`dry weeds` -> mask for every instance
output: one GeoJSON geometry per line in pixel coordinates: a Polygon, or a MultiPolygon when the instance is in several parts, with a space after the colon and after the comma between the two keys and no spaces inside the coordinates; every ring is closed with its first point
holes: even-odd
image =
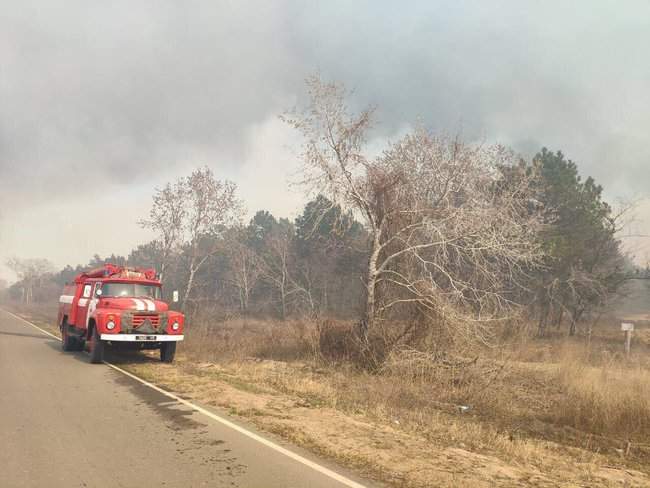
{"type": "MultiPolygon", "coordinates": [[[[163,386],[243,418],[265,430],[358,469],[367,476],[389,482],[392,486],[650,486],[650,375],[643,343],[635,344],[635,357],[625,361],[620,354],[620,335],[606,329],[586,346],[584,340],[533,341],[468,357],[435,357],[410,349],[396,350],[379,373],[369,374],[346,363],[325,361],[319,353],[318,330],[304,320],[282,323],[237,319],[214,326],[195,326],[184,343],[177,363],[170,366],[132,356],[121,358],[122,366],[163,386]]],[[[42,323],[50,310],[33,311],[31,317],[42,323]]]]}

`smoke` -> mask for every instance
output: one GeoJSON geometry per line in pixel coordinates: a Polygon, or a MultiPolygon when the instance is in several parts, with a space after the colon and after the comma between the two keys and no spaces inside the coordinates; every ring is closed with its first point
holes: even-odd
{"type": "Polygon", "coordinates": [[[377,105],[379,119],[373,137],[390,141],[406,126],[418,120],[438,131],[459,132],[468,140],[506,143],[530,158],[542,145],[565,152],[583,171],[605,185],[608,196],[645,195],[650,184],[646,128],[650,126],[650,67],[645,50],[650,43],[650,3],[639,1],[624,4],[583,2],[408,2],[349,2],[141,1],[92,2],[77,0],[58,4],[42,1],[0,2],[0,202],[0,260],[12,254],[51,257],[58,263],[83,261],[95,252],[125,252],[145,236],[135,223],[146,212],[153,187],[206,163],[219,175],[236,180],[250,205],[274,207],[274,212],[292,212],[301,200],[287,188],[287,178],[297,168],[291,134],[277,124],[274,117],[303,97],[303,79],[314,72],[346,83],[354,91],[351,106],[377,105]],[[108,221],[122,225],[118,238],[95,232],[108,221]]]}

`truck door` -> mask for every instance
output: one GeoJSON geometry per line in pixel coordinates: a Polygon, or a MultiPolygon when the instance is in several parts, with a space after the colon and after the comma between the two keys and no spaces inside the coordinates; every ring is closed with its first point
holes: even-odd
{"type": "Polygon", "coordinates": [[[77,308],[77,312],[75,322],[75,327],[82,329],[86,329],[87,319],[90,303],[91,302],[93,285],[92,283],[84,283],[82,286],[81,294],[76,304],[77,308]]]}

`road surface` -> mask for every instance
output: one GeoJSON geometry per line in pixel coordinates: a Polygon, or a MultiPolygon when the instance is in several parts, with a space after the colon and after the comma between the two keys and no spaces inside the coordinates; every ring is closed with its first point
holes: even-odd
{"type": "Polygon", "coordinates": [[[224,416],[213,409],[206,414],[171,398],[105,365],[90,365],[84,353],[62,353],[59,341],[44,334],[0,309],[0,488],[42,487],[46,488],[181,487],[224,487],[281,488],[361,487],[360,481],[351,481],[351,476],[295,448],[290,449],[299,456],[289,457],[274,439],[271,447],[212,419],[209,415],[224,416]]]}

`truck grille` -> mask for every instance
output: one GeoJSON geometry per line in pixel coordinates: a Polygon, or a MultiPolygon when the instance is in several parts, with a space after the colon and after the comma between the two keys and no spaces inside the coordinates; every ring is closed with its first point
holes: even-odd
{"type": "Polygon", "coordinates": [[[166,333],[166,329],[168,324],[168,317],[167,312],[150,313],[144,312],[129,311],[122,314],[121,321],[121,333],[151,333],[162,334],[166,333]]]}
{"type": "Polygon", "coordinates": [[[158,314],[133,314],[131,325],[135,328],[137,328],[141,326],[148,320],[153,328],[157,329],[160,324],[160,318],[158,314]]]}

